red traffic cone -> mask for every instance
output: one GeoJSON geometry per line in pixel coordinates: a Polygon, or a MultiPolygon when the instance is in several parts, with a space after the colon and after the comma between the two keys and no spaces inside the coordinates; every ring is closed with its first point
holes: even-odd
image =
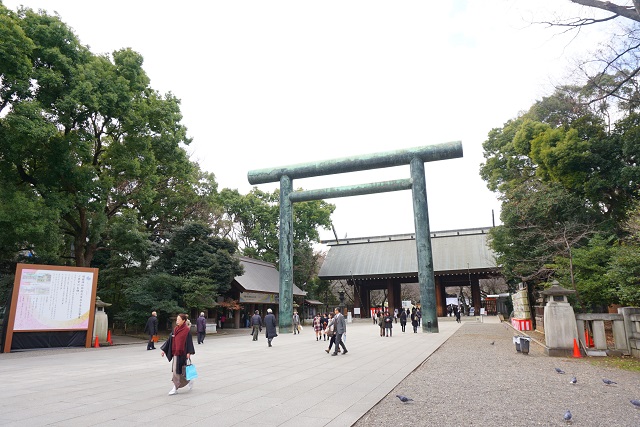
{"type": "Polygon", "coordinates": [[[109,345],[113,345],[112,339],[111,336],[111,331],[109,330],[108,329],[107,342],[109,345]]]}
{"type": "Polygon", "coordinates": [[[98,348],[100,347],[99,342],[98,336],[96,336],[95,339],[94,348],[98,348]]]}
{"type": "Polygon", "coordinates": [[[574,337],[573,355],[574,358],[581,358],[582,356],[576,339],[574,337]]]}

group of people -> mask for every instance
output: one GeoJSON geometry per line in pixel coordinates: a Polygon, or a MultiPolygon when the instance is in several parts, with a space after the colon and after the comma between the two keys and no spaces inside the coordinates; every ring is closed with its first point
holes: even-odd
{"type": "MultiPolygon", "coordinates": [[[[190,332],[190,322],[186,313],[179,313],[176,319],[176,325],[161,348],[161,357],[166,357],[172,366],[172,380],[173,386],[168,395],[176,395],[179,390],[185,388],[189,391],[193,386],[193,380],[186,380],[186,368],[195,352],[192,336],[190,332]]],[[[329,337],[329,348],[324,351],[335,357],[338,353],[346,354],[348,352],[344,341],[346,333],[346,320],[339,310],[335,307],[334,314],[327,314],[327,321],[323,330],[325,337],[329,337]],[[331,354],[331,349],[335,344],[335,350],[331,354]]],[[[277,324],[272,309],[268,309],[266,317],[262,319],[257,309],[250,320],[253,341],[257,341],[259,332],[265,327],[268,346],[272,348],[272,341],[277,335],[276,328],[277,324]]],[[[147,350],[155,349],[154,336],[158,335],[158,323],[157,314],[154,310],[145,327],[145,332],[150,335],[147,350]]],[[[198,344],[203,344],[206,333],[206,319],[203,312],[201,312],[196,324],[198,344]]],[[[299,332],[300,319],[298,313],[294,312],[293,318],[294,334],[299,332]]]]}
{"type": "Polygon", "coordinates": [[[403,308],[399,311],[395,310],[392,316],[388,310],[382,311],[377,311],[376,314],[372,316],[374,325],[378,325],[380,329],[380,337],[392,337],[393,321],[397,322],[399,317],[402,332],[406,331],[407,320],[410,319],[414,333],[417,333],[417,329],[421,322],[421,313],[420,309],[415,307],[410,310],[406,308],[406,312],[403,308]]]}
{"type": "Polygon", "coordinates": [[[270,308],[269,308],[265,317],[264,322],[259,313],[259,310],[255,310],[254,314],[250,320],[250,325],[252,329],[251,333],[253,342],[258,340],[258,335],[262,330],[262,326],[265,326],[266,330],[266,337],[268,341],[268,347],[272,347],[272,342],[273,338],[277,337],[276,326],[276,321],[275,316],[270,308]]]}
{"type": "MultiPolygon", "coordinates": [[[[335,356],[340,353],[345,354],[348,352],[345,345],[346,333],[346,320],[338,308],[334,308],[334,313],[319,313],[314,316],[313,323],[316,341],[329,341],[329,346],[324,352],[335,356]],[[332,347],[334,347],[334,351],[331,352],[332,347]]],[[[295,325],[297,313],[294,313],[294,333],[296,333],[295,325]]],[[[299,323],[299,316],[297,320],[299,323]]]]}
{"type": "MultiPolygon", "coordinates": [[[[394,317],[390,314],[388,310],[383,313],[379,311],[377,314],[377,323],[380,328],[380,337],[392,337],[392,332],[394,317]]],[[[401,325],[404,333],[404,327],[402,324],[402,318],[401,320],[401,325]]],[[[405,318],[405,326],[406,324],[406,316],[405,318]]]]}

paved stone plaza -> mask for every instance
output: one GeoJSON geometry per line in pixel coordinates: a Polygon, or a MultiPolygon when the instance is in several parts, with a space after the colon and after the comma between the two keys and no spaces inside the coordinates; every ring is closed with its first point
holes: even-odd
{"type": "Polygon", "coordinates": [[[439,334],[412,333],[410,324],[403,335],[399,324],[395,325],[392,338],[379,338],[378,327],[365,320],[348,324],[346,345],[350,353],[331,357],[324,351],[328,342],[317,342],[311,327],[305,328],[301,335],[283,334],[277,337],[269,349],[263,334],[257,342],[252,342],[248,329],[224,331],[225,335],[207,337],[203,345],[196,345],[196,354],[193,358],[199,374],[192,391],[168,396],[171,385],[170,363],[160,356],[160,350],[146,351],[146,342],[95,349],[59,349],[37,350],[0,354],[0,426],[71,426],[116,425],[120,427],[163,424],[228,426],[243,425],[278,426],[351,426],[445,342],[461,325],[450,321],[441,322],[439,334]]]}
{"type": "Polygon", "coordinates": [[[115,346],[96,349],[49,349],[0,354],[0,426],[88,426],[99,425],[138,426],[163,424],[229,426],[393,426],[567,426],[562,417],[567,408],[573,412],[572,426],[640,426],[640,409],[630,404],[630,399],[640,399],[640,372],[624,371],[592,359],[554,358],[546,356],[542,347],[533,343],[529,355],[518,354],[511,339],[516,332],[509,326],[489,316],[483,324],[465,317],[460,325],[450,318],[440,320],[440,334],[412,333],[410,325],[404,335],[394,326],[392,338],[380,338],[378,327],[365,320],[347,325],[348,354],[331,357],[324,352],[328,342],[317,342],[310,326],[301,335],[283,334],[274,340],[274,347],[268,348],[263,334],[258,342],[252,342],[248,329],[228,330],[207,338],[204,345],[197,345],[194,360],[200,376],[192,391],[168,397],[171,386],[170,364],[160,356],[160,350],[146,351],[146,341],[125,337],[114,337],[115,346]],[[399,402],[395,394],[407,395],[415,400],[408,403],[399,402]],[[602,378],[612,379],[618,384],[605,385],[602,378]],[[556,374],[555,366],[564,369],[567,374],[556,374]],[[574,374],[578,380],[575,386],[568,381],[574,374]]]}

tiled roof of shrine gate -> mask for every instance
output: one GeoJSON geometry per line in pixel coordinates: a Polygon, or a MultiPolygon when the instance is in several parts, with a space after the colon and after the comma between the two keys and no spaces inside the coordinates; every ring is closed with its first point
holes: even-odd
{"type": "MultiPolygon", "coordinates": [[[[246,257],[238,257],[244,269],[244,274],[240,276],[236,276],[234,279],[239,286],[242,292],[254,292],[279,294],[279,273],[274,264],[246,257]]],[[[292,288],[293,295],[300,296],[307,294],[293,283],[292,288]]]]}
{"type": "MultiPolygon", "coordinates": [[[[331,246],[319,273],[321,279],[371,278],[410,277],[417,276],[418,267],[415,234],[381,236],[321,242],[331,246]]],[[[459,274],[464,272],[475,273],[494,272],[498,270],[494,253],[487,245],[487,234],[490,228],[481,228],[431,232],[432,254],[435,275],[459,274]]]]}

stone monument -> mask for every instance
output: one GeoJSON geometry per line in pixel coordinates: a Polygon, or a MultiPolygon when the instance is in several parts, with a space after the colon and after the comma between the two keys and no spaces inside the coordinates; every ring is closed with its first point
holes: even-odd
{"type": "Polygon", "coordinates": [[[578,339],[577,325],[574,311],[567,299],[567,295],[575,293],[575,291],[566,289],[560,286],[558,282],[554,281],[551,287],[541,293],[547,301],[544,310],[544,321],[546,352],[549,356],[570,356],[573,350],[574,340],[578,339]]]}

